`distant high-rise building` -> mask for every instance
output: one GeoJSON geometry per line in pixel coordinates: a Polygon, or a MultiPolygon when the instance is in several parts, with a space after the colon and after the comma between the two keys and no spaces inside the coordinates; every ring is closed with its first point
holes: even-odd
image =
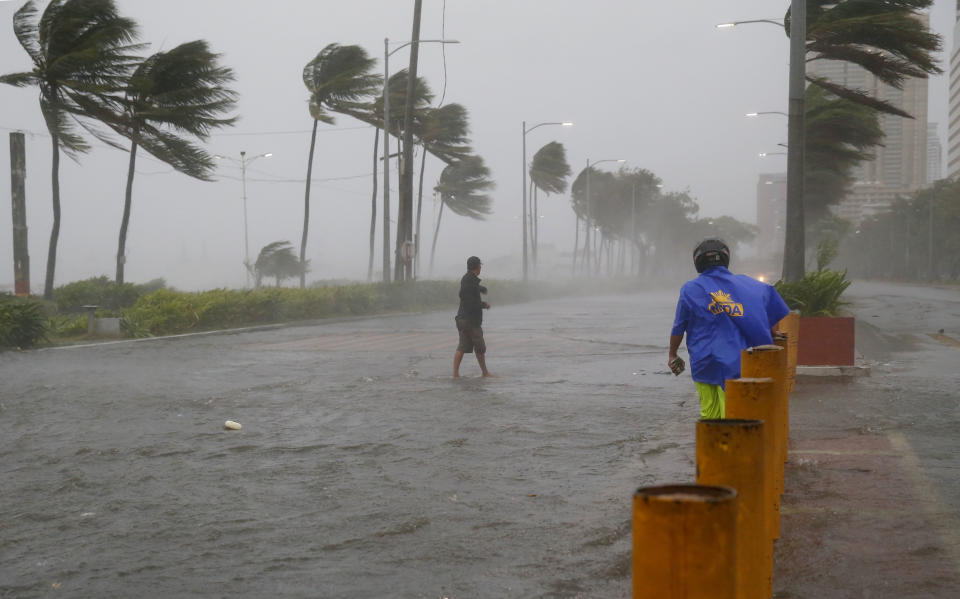
{"type": "Polygon", "coordinates": [[[957,0],[957,15],[953,35],[953,46],[951,51],[948,117],[947,160],[946,174],[950,179],[960,175],[960,0],[957,0]]]}
{"type": "Polygon", "coordinates": [[[928,130],[927,153],[926,167],[927,173],[926,180],[927,186],[942,178],[942,145],[938,133],[938,123],[928,123],[928,130]]]}
{"type": "MultiPolygon", "coordinates": [[[[834,210],[834,214],[857,223],[867,216],[887,208],[896,197],[914,192],[926,186],[928,138],[927,119],[928,80],[924,78],[906,78],[902,91],[883,83],[875,76],[858,65],[843,61],[817,60],[808,63],[808,74],[825,78],[835,83],[864,91],[905,111],[915,118],[909,119],[883,113],[879,114],[880,125],[884,133],[883,145],[872,148],[873,159],[860,164],[854,172],[855,182],[849,194],[834,210]]],[[[921,22],[928,26],[928,15],[920,15],[921,22]]]]}
{"type": "Polygon", "coordinates": [[[787,173],[766,173],[759,175],[757,187],[757,214],[756,221],[758,228],[757,246],[758,254],[762,256],[774,257],[783,255],[785,226],[787,179],[787,173]]]}

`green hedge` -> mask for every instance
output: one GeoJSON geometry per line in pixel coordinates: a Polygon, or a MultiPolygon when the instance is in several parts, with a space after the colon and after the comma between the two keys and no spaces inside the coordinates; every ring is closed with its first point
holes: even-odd
{"type": "Polygon", "coordinates": [[[126,283],[119,285],[105,276],[101,276],[71,283],[55,288],[53,296],[59,313],[75,313],[82,310],[82,306],[89,305],[97,305],[101,310],[115,312],[132,306],[144,295],[165,287],[164,279],[157,279],[144,284],[138,284],[126,283]]]}

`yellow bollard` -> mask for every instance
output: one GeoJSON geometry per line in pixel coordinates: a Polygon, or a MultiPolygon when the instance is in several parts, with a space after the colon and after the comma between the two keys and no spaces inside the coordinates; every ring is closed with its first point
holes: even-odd
{"type": "Polygon", "coordinates": [[[790,350],[789,349],[789,339],[781,337],[775,340],[775,344],[786,352],[788,364],[786,365],[784,402],[781,408],[781,414],[783,431],[783,441],[784,445],[783,454],[784,462],[786,462],[790,427],[789,424],[789,397],[790,393],[794,387],[794,382],[789,365],[790,350]]]}
{"type": "Polygon", "coordinates": [[[775,384],[772,378],[742,378],[726,381],[726,417],[736,419],[750,419],[761,420],[765,422],[763,433],[764,454],[766,531],[771,542],[779,537],[779,495],[777,483],[777,450],[775,434],[775,427],[777,420],[775,401],[775,384]]]}
{"type": "Polygon", "coordinates": [[[764,433],[765,425],[761,420],[728,418],[715,420],[699,420],[696,429],[696,480],[698,484],[728,486],[737,489],[737,599],[768,599],[768,589],[772,588],[772,542],[768,533],[767,485],[766,481],[764,433]]]}
{"type": "Polygon", "coordinates": [[[786,354],[785,350],[775,345],[765,345],[751,348],[743,351],[741,355],[741,377],[748,378],[772,378],[775,384],[777,415],[777,421],[774,432],[778,454],[777,479],[778,487],[778,493],[783,494],[783,466],[787,457],[787,436],[789,413],[787,405],[786,354]]]}
{"type": "Polygon", "coordinates": [[[633,599],[736,599],[736,525],[737,491],[727,487],[696,485],[672,485],[637,489],[633,501],[633,599]]]}
{"type": "Polygon", "coordinates": [[[793,392],[795,384],[799,338],[799,329],[800,315],[798,311],[794,310],[789,313],[781,322],[784,329],[788,336],[788,367],[791,379],[791,385],[788,391],[793,392]]]}

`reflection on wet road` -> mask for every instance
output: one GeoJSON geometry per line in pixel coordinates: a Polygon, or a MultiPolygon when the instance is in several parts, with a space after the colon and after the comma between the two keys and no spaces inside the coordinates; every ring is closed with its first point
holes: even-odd
{"type": "Polygon", "coordinates": [[[456,336],[451,313],[395,316],[329,324],[0,356],[4,388],[0,409],[3,472],[1,594],[21,597],[42,596],[54,586],[73,596],[127,597],[134,589],[153,589],[162,596],[321,597],[503,597],[626,596],[629,592],[630,497],[635,487],[691,472],[695,411],[689,382],[664,374],[665,335],[673,312],[672,293],[640,296],[551,301],[517,306],[495,306],[485,319],[490,367],[498,378],[483,381],[471,356],[464,361],[462,381],[449,378],[456,336]],[[241,432],[222,429],[227,419],[243,423],[241,432]]]}

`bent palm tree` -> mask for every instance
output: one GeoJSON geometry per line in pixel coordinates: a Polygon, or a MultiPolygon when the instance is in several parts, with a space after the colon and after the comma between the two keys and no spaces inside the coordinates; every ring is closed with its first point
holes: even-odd
{"type": "MultiPolygon", "coordinates": [[[[808,61],[829,59],[850,62],[861,66],[883,82],[897,89],[902,89],[905,79],[912,77],[922,78],[942,72],[932,55],[941,49],[941,37],[933,32],[919,19],[920,11],[929,7],[934,0],[807,0],[807,35],[806,46],[808,61]]],[[[840,97],[892,114],[912,118],[909,114],[889,103],[874,97],[866,90],[853,89],[833,83],[821,77],[807,76],[808,81],[840,97]]],[[[790,12],[788,9],[785,21],[787,36],[790,31],[790,12]]]]}
{"type": "Polygon", "coordinates": [[[553,193],[557,194],[564,193],[567,188],[567,178],[572,172],[567,160],[564,146],[560,143],[553,141],[540,148],[533,157],[529,172],[531,183],[534,189],[531,224],[533,228],[531,232],[532,252],[532,259],[535,267],[537,260],[539,226],[538,215],[538,197],[535,191],[539,190],[547,194],[553,193]]]}
{"type": "Polygon", "coordinates": [[[416,220],[416,229],[414,237],[416,264],[419,268],[423,187],[426,158],[428,153],[435,156],[449,165],[468,156],[471,151],[469,144],[469,122],[466,108],[459,104],[453,103],[434,109],[424,109],[417,135],[423,147],[419,179],[416,220]]]}
{"type": "MultiPolygon", "coordinates": [[[[333,125],[335,121],[330,111],[348,114],[361,112],[369,103],[364,99],[375,94],[382,84],[382,77],[371,72],[377,60],[369,57],[364,49],[357,45],[344,46],[334,43],[328,45],[307,64],[303,71],[303,81],[310,94],[309,108],[313,123],[308,162],[304,204],[304,219],[300,250],[300,261],[305,262],[309,223],[310,193],[313,161],[318,121],[333,125]]],[[[305,270],[300,275],[300,288],[305,287],[305,270]]]]}
{"type": "Polygon", "coordinates": [[[36,2],[29,0],[13,16],[13,27],[15,35],[34,65],[32,70],[0,76],[0,82],[20,87],[36,84],[40,91],[40,106],[52,143],[52,190],[53,222],[48,251],[44,296],[47,300],[52,297],[61,217],[59,174],[60,149],[75,161],[79,154],[89,151],[90,147],[74,128],[76,123],[106,143],[112,143],[80,118],[109,119],[111,103],[108,94],[121,88],[135,58],[132,54],[142,46],[132,43],[138,34],[135,21],[120,16],[112,0],[52,0],[38,20],[36,2]]]}
{"type": "Polygon", "coordinates": [[[456,214],[478,220],[483,220],[491,211],[491,198],[483,192],[492,189],[496,184],[489,178],[490,173],[481,156],[468,156],[462,160],[447,166],[442,172],[437,185],[434,189],[439,195],[441,200],[440,210],[438,214],[432,246],[430,267],[432,272],[435,252],[444,205],[456,214]]]}
{"type": "Polygon", "coordinates": [[[210,52],[206,41],[198,40],[180,45],[167,52],[156,53],[141,62],[129,79],[122,102],[123,110],[116,123],[109,123],[114,130],[131,140],[129,163],[116,266],[116,283],[124,283],[125,247],[132,201],[132,190],[137,151],[141,146],[150,154],[182,173],[199,180],[210,181],[214,163],[208,153],[177,134],[183,132],[205,141],[213,129],[234,124],[236,118],[219,118],[221,114],[234,108],[238,94],[224,85],[234,80],[233,70],[217,65],[219,55],[210,52]]]}

